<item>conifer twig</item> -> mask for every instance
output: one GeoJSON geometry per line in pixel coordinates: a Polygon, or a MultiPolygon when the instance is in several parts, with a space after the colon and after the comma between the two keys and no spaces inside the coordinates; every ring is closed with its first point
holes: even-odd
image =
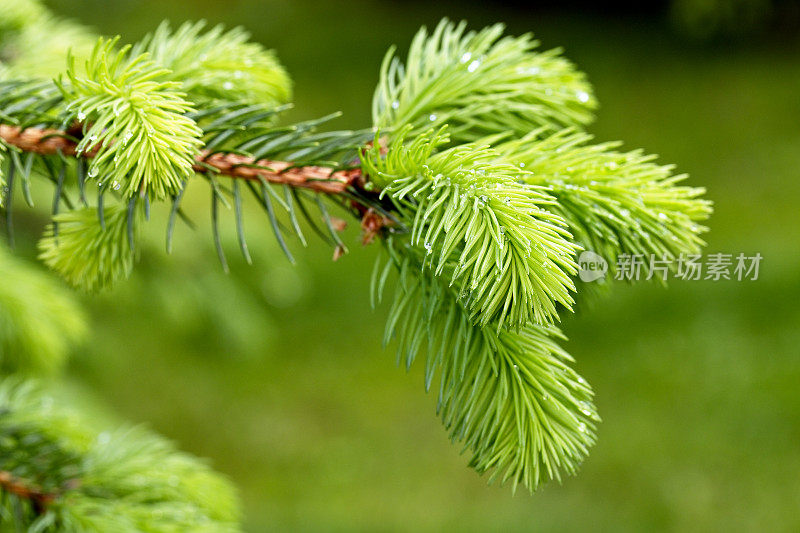
{"type": "MultiPolygon", "coordinates": [[[[203,173],[212,168],[220,174],[236,179],[259,181],[265,180],[271,183],[286,185],[295,188],[302,188],[332,196],[345,195],[349,189],[356,189],[357,195],[349,195],[349,202],[359,213],[364,234],[362,239],[364,244],[370,243],[383,227],[391,225],[392,220],[375,212],[371,206],[359,201],[356,197],[375,198],[378,192],[365,189],[361,167],[336,171],[320,166],[294,166],[291,162],[265,159],[256,160],[245,155],[204,150],[196,154],[193,170],[203,173]]],[[[75,125],[67,130],[48,128],[23,128],[0,123],[0,137],[5,143],[26,152],[42,155],[54,155],[59,153],[66,156],[92,158],[98,153],[99,145],[81,153],[77,150],[77,137],[81,130],[80,125],[75,125]]]]}
{"type": "Polygon", "coordinates": [[[30,486],[23,480],[14,476],[9,471],[0,471],[0,489],[23,499],[31,501],[37,510],[37,512],[41,512],[58,497],[58,494],[46,492],[35,486],[30,486]]]}
{"type": "MultiPolygon", "coordinates": [[[[258,181],[264,179],[273,183],[288,185],[292,187],[305,188],[318,192],[333,195],[343,194],[350,186],[360,188],[361,170],[357,168],[331,172],[328,168],[317,166],[308,166],[294,167],[291,162],[267,160],[257,160],[243,155],[219,152],[210,154],[206,151],[202,151],[196,155],[193,169],[198,172],[207,172],[211,166],[221,174],[235,178],[258,181]]],[[[24,151],[44,155],[54,155],[60,152],[64,155],[91,158],[97,153],[99,146],[83,153],[77,153],[77,143],[69,131],[46,128],[25,128],[0,124],[0,138],[7,143],[24,151]]]]}

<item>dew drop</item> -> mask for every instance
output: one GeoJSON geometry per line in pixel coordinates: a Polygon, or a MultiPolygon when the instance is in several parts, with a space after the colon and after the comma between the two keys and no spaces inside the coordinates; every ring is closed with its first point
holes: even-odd
{"type": "Polygon", "coordinates": [[[659,220],[666,221],[668,221],[668,218],[666,214],[662,213],[658,213],[658,216],[659,220]]]}
{"type": "Polygon", "coordinates": [[[587,431],[586,430],[587,428],[585,423],[580,423],[578,427],[578,430],[583,433],[587,431]]]}
{"type": "Polygon", "coordinates": [[[589,101],[590,97],[588,93],[584,91],[576,91],[576,96],[579,102],[585,103],[589,101]]]}
{"type": "Polygon", "coordinates": [[[628,209],[624,208],[620,210],[620,215],[624,217],[626,217],[630,216],[630,212],[628,209]]]}
{"type": "Polygon", "coordinates": [[[461,56],[460,61],[461,63],[465,63],[469,61],[471,59],[472,55],[470,52],[466,52],[461,56]]]}
{"type": "Polygon", "coordinates": [[[474,72],[478,69],[480,65],[480,61],[478,60],[473,60],[468,66],[467,70],[472,73],[473,72],[474,72]]]}
{"type": "Polygon", "coordinates": [[[115,180],[112,183],[112,188],[115,190],[119,190],[121,186],[121,184],[119,181],[115,180]]]}
{"type": "Polygon", "coordinates": [[[430,114],[429,116],[429,120],[432,122],[437,120],[437,115],[435,114],[430,114]]]}
{"type": "Polygon", "coordinates": [[[87,175],[91,178],[93,178],[97,176],[98,174],[98,169],[95,167],[91,167],[88,172],[87,175]]]}
{"type": "Polygon", "coordinates": [[[398,109],[400,105],[399,103],[400,102],[396,100],[391,103],[392,110],[393,109],[398,109]]]}
{"type": "Polygon", "coordinates": [[[432,243],[430,242],[425,242],[424,246],[427,251],[428,256],[429,255],[432,254],[432,243]]]}
{"type": "Polygon", "coordinates": [[[227,81],[223,83],[223,87],[225,90],[229,90],[233,89],[233,83],[229,81],[227,81]]]}
{"type": "Polygon", "coordinates": [[[77,114],[77,118],[80,122],[81,121],[85,120],[86,116],[86,115],[83,110],[79,110],[77,114]]]}

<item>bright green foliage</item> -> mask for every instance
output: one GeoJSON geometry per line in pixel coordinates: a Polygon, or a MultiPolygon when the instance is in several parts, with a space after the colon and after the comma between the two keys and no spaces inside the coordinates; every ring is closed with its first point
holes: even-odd
{"type": "Polygon", "coordinates": [[[65,212],[55,216],[39,243],[40,254],[39,258],[71,284],[87,291],[96,291],[110,286],[129,275],[134,265],[136,236],[139,226],[136,221],[142,216],[138,209],[130,210],[119,204],[114,204],[104,208],[102,221],[96,208],[88,207],[65,212]]]}
{"type": "MultiPolygon", "coordinates": [[[[555,343],[553,338],[564,338],[556,328],[529,324],[517,331],[473,325],[456,292],[439,278],[429,273],[420,276],[418,264],[424,259],[390,239],[389,246],[390,259],[384,268],[396,265],[400,273],[386,330],[386,341],[394,336],[398,341],[398,356],[408,367],[421,354],[427,354],[425,375],[426,389],[431,387],[435,375],[439,374],[438,411],[453,440],[463,441],[473,455],[470,463],[478,472],[493,471],[492,477],[535,489],[539,484],[552,478],[560,479],[561,471],[573,473],[595,440],[595,422],[599,420],[592,402],[592,392],[588,384],[567,365],[573,359],[555,343]]],[[[380,299],[387,277],[385,273],[379,277],[380,268],[377,264],[373,283],[374,298],[380,299]]]]}
{"type": "Polygon", "coordinates": [[[210,99],[257,103],[267,106],[275,106],[288,102],[291,96],[291,81],[273,53],[256,43],[248,42],[249,34],[239,27],[225,32],[222,26],[217,26],[202,34],[205,23],[201,21],[196,23],[185,23],[173,32],[166,22],[134,47],[133,56],[148,52],[150,60],[171,71],[170,79],[181,82],[182,88],[194,102],[210,99]]]}
{"type": "Polygon", "coordinates": [[[30,372],[51,373],[61,366],[69,349],[84,337],[86,332],[85,320],[82,312],[69,293],[53,279],[33,269],[10,255],[4,246],[0,245],[0,331],[0,372],[30,372]]]}
{"type": "Polygon", "coordinates": [[[10,474],[14,483],[50,496],[44,505],[0,488],[0,525],[18,530],[45,532],[163,532],[167,531],[232,532],[240,530],[236,524],[239,513],[234,491],[227,480],[212,472],[204,462],[176,451],[171,443],[149,432],[139,428],[98,431],[92,418],[68,407],[34,384],[6,378],[0,385],[0,471],[10,474]]]}
{"type": "Polygon", "coordinates": [[[410,244],[426,250],[428,256],[423,263],[440,275],[444,274],[470,313],[472,321],[482,326],[492,323],[518,328],[532,321],[542,324],[557,319],[557,303],[569,307],[572,302],[570,291],[575,289],[570,276],[577,271],[573,256],[577,247],[570,242],[564,219],[543,209],[554,202],[542,188],[519,183],[526,172],[502,160],[496,152],[480,145],[464,144],[434,154],[435,149],[449,141],[442,133],[420,135],[406,145],[404,131],[392,141],[385,157],[376,146],[364,155],[363,168],[395,204],[402,218],[411,229],[410,244]]]}
{"type": "Polygon", "coordinates": [[[146,55],[131,55],[129,46],[115,51],[116,39],[107,40],[100,39],[86,65],[86,76],[76,73],[72,57],[67,72],[69,84],[63,85],[67,109],[74,111],[74,119],[84,125],[84,136],[78,146],[79,151],[85,153],[97,148],[97,154],[91,160],[89,177],[97,178],[100,184],[120,191],[126,198],[141,193],[160,199],[177,192],[181,187],[181,183],[191,175],[194,155],[199,151],[201,131],[193,121],[184,114],[193,108],[178,90],[180,83],[172,81],[160,81],[170,72],[147,59],[146,55]]]}
{"type": "Polygon", "coordinates": [[[592,138],[588,134],[566,130],[549,136],[542,132],[534,132],[520,139],[499,145],[496,149],[531,172],[521,176],[525,183],[546,186],[557,200],[551,207],[568,221],[570,229],[583,247],[610,259],[624,253],[676,257],[681,253],[698,253],[705,242],[698,236],[707,229],[698,223],[708,218],[711,212],[710,202],[700,198],[706,189],[679,185],[688,175],[673,175],[671,165],[662,166],[652,163],[656,156],[644,155],[640,150],[624,153],[614,151],[621,143],[586,144],[592,138]]]}
{"type": "Polygon", "coordinates": [[[465,22],[456,25],[444,19],[430,36],[424,27],[419,31],[412,42],[405,65],[396,56],[393,48],[385,56],[373,101],[373,122],[377,128],[398,131],[405,125],[413,125],[413,134],[420,134],[432,126],[449,124],[452,142],[472,141],[489,134],[511,132],[517,137],[541,126],[557,129],[567,126],[588,124],[593,118],[591,111],[596,105],[590,85],[585,81],[585,76],[555,50],[542,53],[533,51],[539,45],[529,34],[518,37],[501,37],[505,26],[497,24],[476,32],[466,32],[465,22]]]}

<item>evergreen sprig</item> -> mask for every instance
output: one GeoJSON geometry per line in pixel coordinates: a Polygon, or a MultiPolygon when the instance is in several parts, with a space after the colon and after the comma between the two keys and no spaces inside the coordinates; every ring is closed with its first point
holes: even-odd
{"type": "Polygon", "coordinates": [[[449,137],[442,132],[423,134],[405,144],[407,128],[393,139],[384,157],[376,146],[363,158],[363,167],[386,196],[392,199],[400,215],[411,229],[410,244],[425,250],[428,256],[423,263],[440,275],[444,274],[470,313],[471,320],[482,327],[495,321],[499,327],[519,328],[530,322],[545,324],[557,318],[557,303],[569,307],[573,300],[569,294],[575,287],[570,277],[577,269],[574,259],[576,246],[569,241],[570,235],[565,229],[566,223],[561,217],[546,210],[554,201],[543,188],[522,183],[526,171],[501,159],[499,154],[487,147],[476,144],[464,144],[435,153],[436,148],[448,143],[449,137]]]}
{"type": "Polygon", "coordinates": [[[589,123],[593,118],[592,111],[596,105],[592,90],[582,73],[560,55],[560,50],[534,51],[539,43],[529,34],[518,37],[503,36],[504,26],[497,23],[478,32],[466,31],[466,22],[455,24],[444,18],[430,35],[423,26],[413,40],[405,63],[395,56],[395,48],[390,49],[382,64],[379,83],[374,94],[372,112],[374,125],[382,129],[399,130],[408,124],[413,127],[413,134],[419,134],[431,127],[449,124],[452,142],[472,141],[493,133],[511,132],[520,136],[541,126],[553,129],[589,123]]]}
{"type": "Polygon", "coordinates": [[[192,110],[192,105],[179,90],[180,82],[163,80],[170,71],[147,59],[146,54],[132,55],[129,45],[115,51],[116,39],[100,39],[86,63],[86,74],[82,76],[75,69],[74,57],[70,57],[66,74],[69,82],[62,85],[68,110],[74,112],[73,119],[84,125],[82,138],[77,147],[79,153],[95,152],[88,174],[90,178],[96,178],[101,186],[108,186],[129,198],[136,194],[162,199],[178,191],[183,181],[191,175],[194,156],[199,150],[202,132],[186,113],[192,110]]]}
{"type": "Polygon", "coordinates": [[[562,470],[573,474],[595,440],[595,424],[599,419],[592,401],[593,394],[587,382],[568,366],[574,360],[554,342],[564,337],[556,328],[529,323],[517,330],[475,325],[456,291],[431,272],[420,275],[420,264],[425,257],[406,249],[393,238],[386,244],[389,251],[385,266],[378,259],[372,284],[373,300],[380,301],[388,278],[387,267],[396,266],[399,275],[389,315],[384,342],[397,338],[398,358],[408,367],[421,355],[425,355],[425,385],[428,390],[438,374],[439,383],[437,409],[453,441],[463,441],[472,454],[471,465],[479,472],[493,471],[491,478],[533,489],[549,479],[560,479],[562,470]]]}

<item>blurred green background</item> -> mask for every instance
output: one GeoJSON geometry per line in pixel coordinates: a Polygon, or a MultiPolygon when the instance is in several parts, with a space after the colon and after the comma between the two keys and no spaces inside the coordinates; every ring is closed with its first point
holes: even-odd
{"type": "Polygon", "coordinates": [[[627,531],[659,530],[800,531],[800,197],[800,42],[792,31],[696,41],[671,25],[657,8],[603,15],[601,10],[474,3],[217,0],[74,0],[49,2],[55,11],[132,42],[164,20],[202,19],[247,27],[257,40],[276,50],[295,80],[296,106],[289,119],[309,118],[337,110],[346,112],[335,127],[368,126],[371,95],[382,55],[392,43],[404,49],[420,24],[434,25],[441,16],[468,19],[474,28],[504,20],[512,33],[536,32],[546,48],[560,46],[591,78],[602,106],[591,130],[599,140],[624,139],[628,148],[642,147],[691,174],[690,184],[706,186],[715,204],[707,250],[764,255],[759,281],[672,282],[667,289],[654,285],[616,286],[610,295],[583,308],[563,323],[579,372],[593,384],[602,418],[598,443],[578,476],[548,485],[532,496],[489,485],[470,470],[434,415],[434,395],[425,395],[419,367],[406,374],[380,345],[385,309],[369,310],[368,278],[376,247],[361,248],[355,228],[348,233],[352,252],[334,264],[325,245],[315,241],[306,251],[293,242],[299,265],[292,267],[280,254],[263,215],[254,205],[247,222],[255,266],[244,265],[232,237],[228,239],[232,275],[223,274],[213,252],[204,189],[188,199],[200,230],[179,229],[174,256],[163,254],[163,224],[154,223],[142,264],[131,280],[107,295],[83,298],[92,318],[92,342],[73,357],[68,374],[129,420],[148,424],[230,476],[242,490],[248,531],[290,530],[627,531]]]}

